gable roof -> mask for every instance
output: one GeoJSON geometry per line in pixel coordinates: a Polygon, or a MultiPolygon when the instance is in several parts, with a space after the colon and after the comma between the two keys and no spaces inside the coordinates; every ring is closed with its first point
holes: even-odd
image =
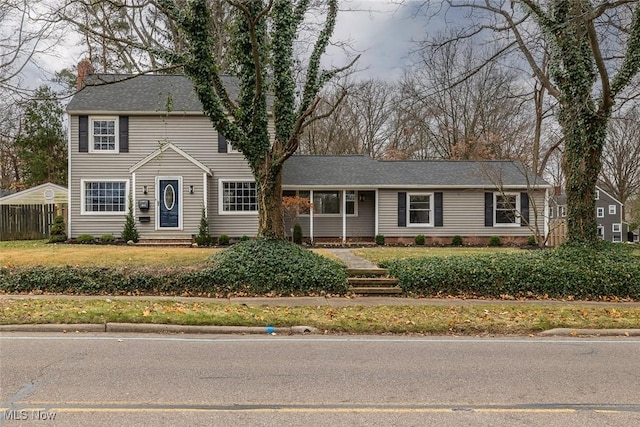
{"type": "MultiPolygon", "coordinates": [[[[556,195],[552,198],[552,202],[557,205],[562,206],[567,204],[567,199],[566,194],[564,191],[561,193],[556,195]]],[[[622,202],[621,202],[613,196],[610,193],[603,189],[601,185],[597,184],[595,189],[609,197],[612,201],[620,206],[623,206],[622,202]]]]}
{"type": "Polygon", "coordinates": [[[52,183],[45,183],[40,185],[5,196],[0,198],[0,205],[34,205],[45,204],[68,203],[68,188],[52,183]]]}
{"type": "MultiPolygon", "coordinates": [[[[202,114],[202,106],[193,87],[193,83],[185,75],[128,75],[96,74],[88,76],[85,87],[74,95],[67,107],[68,113],[85,113],[89,112],[98,113],[192,113],[202,114]]],[[[222,75],[221,79],[231,98],[236,99],[239,93],[238,79],[232,76],[222,75]]]]}
{"type": "Polygon", "coordinates": [[[212,176],[211,170],[205,165],[172,143],[166,143],[143,159],[138,162],[129,169],[130,174],[134,172],[157,157],[159,155],[169,149],[173,150],[175,152],[202,170],[210,176],[212,176]]]}
{"type": "Polygon", "coordinates": [[[512,188],[523,188],[529,185],[542,188],[551,187],[546,181],[529,173],[528,178],[523,165],[513,161],[448,161],[444,160],[406,161],[378,161],[365,156],[329,156],[295,155],[286,161],[283,170],[283,185],[301,187],[317,187],[388,188],[445,188],[493,188],[497,187],[512,188]]]}

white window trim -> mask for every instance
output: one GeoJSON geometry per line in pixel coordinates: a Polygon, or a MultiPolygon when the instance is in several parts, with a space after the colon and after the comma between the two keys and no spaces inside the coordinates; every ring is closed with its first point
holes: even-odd
{"type": "Polygon", "coordinates": [[[128,179],[113,179],[97,178],[95,179],[81,179],[80,183],[81,191],[81,215],[92,216],[122,216],[127,215],[129,207],[129,200],[130,184],[128,179]],[[86,211],[85,194],[85,182],[121,182],[125,183],[125,210],[121,212],[116,212],[86,211]]]}
{"type": "Polygon", "coordinates": [[[184,209],[185,193],[182,176],[155,176],[155,195],[156,199],[155,214],[155,230],[160,231],[183,230],[183,213],[184,209]],[[163,203],[163,194],[160,194],[160,180],[178,180],[178,187],[179,191],[178,196],[179,209],[178,216],[178,227],[160,227],[160,203],[163,203]]]}
{"type": "Polygon", "coordinates": [[[227,142],[227,153],[230,154],[242,154],[241,152],[234,148],[233,149],[233,145],[228,141],[227,142]]]}
{"type": "Polygon", "coordinates": [[[597,207],[597,218],[604,218],[605,216],[605,211],[604,207],[597,207]]]}
{"type": "Polygon", "coordinates": [[[604,226],[600,225],[599,224],[597,228],[598,232],[598,237],[599,237],[604,240],[604,226]]]}
{"type": "Polygon", "coordinates": [[[563,218],[567,216],[567,210],[566,205],[562,205],[558,206],[558,216],[559,218],[563,218]]]}
{"type": "Polygon", "coordinates": [[[89,139],[88,143],[89,153],[108,154],[119,153],[119,117],[115,116],[90,116],[89,121],[88,139],[89,139]],[[94,121],[110,121],[112,120],[114,121],[115,145],[113,150],[96,150],[94,147],[94,140],[93,125],[94,121]]]}
{"type": "Polygon", "coordinates": [[[521,214],[520,216],[521,208],[521,202],[520,193],[511,193],[495,192],[493,202],[493,221],[494,227],[521,227],[521,214]],[[497,196],[516,196],[515,216],[515,223],[497,223],[497,196]]]}
{"type": "Polygon", "coordinates": [[[621,233],[622,229],[621,224],[619,223],[613,223],[612,226],[612,232],[615,233],[621,233]]]}
{"type": "MultiPolygon", "coordinates": [[[[224,211],[224,204],[223,189],[224,183],[240,183],[249,182],[253,183],[256,181],[252,179],[236,179],[231,178],[227,179],[218,179],[218,214],[227,216],[230,215],[239,215],[258,216],[258,208],[254,211],[224,211]]],[[[257,184],[256,187],[256,206],[258,202],[257,197],[257,184]]]]}
{"type": "Polygon", "coordinates": [[[434,227],[435,208],[434,203],[434,193],[416,192],[412,193],[406,193],[406,226],[414,228],[425,228],[434,227]],[[430,206],[429,213],[430,211],[429,219],[429,223],[410,223],[410,196],[429,196],[430,200],[429,201],[430,206]]]}
{"type": "Polygon", "coordinates": [[[616,205],[609,205],[608,207],[608,211],[610,215],[615,215],[617,211],[616,205]]]}
{"type": "MultiPolygon", "coordinates": [[[[337,192],[340,198],[339,205],[339,213],[330,213],[332,214],[320,213],[314,212],[313,217],[332,217],[339,218],[343,216],[342,207],[345,203],[342,199],[343,191],[347,192],[354,191],[354,214],[346,214],[347,217],[358,217],[359,205],[359,195],[358,191],[352,190],[335,190],[331,189],[329,190],[323,189],[321,190],[313,190],[313,195],[310,190],[297,190],[296,195],[300,196],[300,191],[310,191],[311,202],[312,206],[311,206],[310,210],[314,209],[313,202],[313,196],[317,193],[337,192]]],[[[311,213],[302,213],[297,216],[302,217],[309,217],[311,213]]]]}
{"type": "Polygon", "coordinates": [[[595,195],[595,200],[599,200],[600,198],[600,191],[598,190],[596,190],[595,195]]]}

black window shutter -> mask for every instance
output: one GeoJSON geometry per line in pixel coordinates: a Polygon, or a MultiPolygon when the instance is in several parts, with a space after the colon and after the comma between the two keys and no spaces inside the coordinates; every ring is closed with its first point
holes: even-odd
{"type": "Polygon", "coordinates": [[[485,226],[488,227],[492,227],[493,225],[493,193],[489,192],[485,192],[485,226]]]}
{"type": "Polygon", "coordinates": [[[407,198],[406,196],[406,192],[398,192],[398,226],[401,227],[406,227],[406,208],[407,210],[406,203],[407,198]]]}
{"type": "Polygon", "coordinates": [[[79,116],[79,152],[88,152],[88,116],[79,116]]]}
{"type": "Polygon", "coordinates": [[[129,153],[129,116],[119,116],[119,152],[124,153],[129,153]]]}
{"type": "Polygon", "coordinates": [[[226,139],[219,131],[218,134],[218,153],[226,153],[228,152],[228,148],[226,139]]]}
{"type": "Polygon", "coordinates": [[[434,226],[439,227],[443,226],[443,192],[434,192],[434,207],[435,209],[434,226]]]}
{"type": "Polygon", "coordinates": [[[528,226],[529,224],[529,200],[528,193],[524,192],[523,191],[520,195],[520,202],[521,226],[528,226]]]}

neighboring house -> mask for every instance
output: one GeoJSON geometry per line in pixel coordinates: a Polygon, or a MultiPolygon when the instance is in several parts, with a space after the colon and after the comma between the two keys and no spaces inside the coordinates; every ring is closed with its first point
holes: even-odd
{"type": "MultiPolygon", "coordinates": [[[[252,236],[257,232],[257,208],[255,182],[246,161],[214,128],[203,112],[190,81],[183,76],[149,75],[135,77],[90,75],[84,88],[75,95],[67,107],[69,118],[69,204],[68,233],[72,238],[85,233],[96,235],[108,233],[119,235],[123,229],[129,198],[133,203],[138,231],[143,239],[189,239],[198,232],[202,209],[206,211],[212,236],[226,234],[231,237],[252,236]]],[[[508,161],[376,161],[364,156],[311,156],[295,155],[284,164],[283,194],[309,197],[313,204],[312,210],[297,217],[305,237],[311,240],[372,240],[376,234],[384,234],[388,241],[412,241],[416,235],[423,234],[429,239],[450,239],[454,234],[483,243],[493,234],[522,242],[536,230],[542,235],[548,229],[545,216],[549,185],[540,178],[526,173],[519,163],[508,161]]],[[[231,77],[223,80],[232,96],[238,93],[237,84],[231,77]]]]}
{"type": "MultiPolygon", "coordinates": [[[[600,186],[596,186],[596,217],[598,224],[598,235],[601,239],[613,242],[623,242],[627,241],[628,229],[628,224],[623,221],[623,204],[601,188],[600,186]]],[[[549,216],[552,229],[556,225],[565,222],[567,213],[566,198],[566,194],[559,194],[551,198],[549,205],[549,216]]]]}

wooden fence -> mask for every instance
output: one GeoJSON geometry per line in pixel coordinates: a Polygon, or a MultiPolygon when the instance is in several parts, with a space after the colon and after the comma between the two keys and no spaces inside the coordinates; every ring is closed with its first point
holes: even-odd
{"type": "Polygon", "coordinates": [[[550,227],[549,236],[548,235],[547,245],[553,247],[559,246],[561,244],[566,240],[567,234],[567,225],[566,220],[562,219],[552,219],[549,223],[550,227]]]}
{"type": "Polygon", "coordinates": [[[48,238],[51,225],[56,215],[60,215],[66,219],[67,204],[45,204],[43,205],[0,205],[0,240],[19,240],[42,239],[48,238]]]}

